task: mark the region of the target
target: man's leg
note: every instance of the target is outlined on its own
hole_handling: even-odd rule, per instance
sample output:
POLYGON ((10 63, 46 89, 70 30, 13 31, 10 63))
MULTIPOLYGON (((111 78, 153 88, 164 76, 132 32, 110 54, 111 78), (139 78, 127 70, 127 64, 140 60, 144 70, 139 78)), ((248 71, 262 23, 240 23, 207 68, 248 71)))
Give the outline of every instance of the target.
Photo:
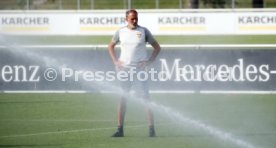
POLYGON ((126 109, 126 98, 122 97, 121 97, 118 107, 118 128, 116 132, 114 133, 112 137, 124 137, 124 129, 123 131, 124 121, 126 109))
MULTIPOLYGON (((147 119, 149 127, 149 137, 155 137, 156 136, 155 132, 154 123, 154 116, 152 111, 149 105, 150 104, 146 104, 146 108, 144 109, 146 109, 147 119)), ((150 101, 149 98, 146 99, 148 100, 147 103, 151 102, 150 101)))
POLYGON ((118 110, 118 127, 123 127, 124 123, 124 121, 126 110, 126 98, 122 97, 121 98, 121 99, 119 103, 118 110))
MULTIPOLYGON (((117 123, 118 121, 117 125, 118 123, 118 128, 117 132, 113 134, 113 137, 124 137, 124 132, 123 127, 124 129, 124 122, 126 110, 126 105, 127 101, 126 97, 129 96, 126 94, 128 94, 131 88, 131 82, 129 81, 120 81, 120 85, 122 90, 122 95, 120 99, 120 101, 118 107, 117 116, 118 120, 117 123)), ((123 71, 127 72, 127 69, 122 69, 119 71, 123 71)))
MULTIPOLYGON (((136 94, 138 97, 139 98, 143 99, 145 102, 145 110, 147 117, 147 119, 149 127, 149 137, 154 137, 156 136, 155 132, 154 123, 154 117, 150 104, 150 99, 149 90, 148 81, 146 80, 142 81, 138 79, 135 79, 136 94)), ((140 71, 144 71, 146 70, 142 70, 140 71)))
POLYGON ((146 107, 147 118, 149 126, 153 126, 154 124, 154 118, 153 113, 151 109, 147 104, 146 107))

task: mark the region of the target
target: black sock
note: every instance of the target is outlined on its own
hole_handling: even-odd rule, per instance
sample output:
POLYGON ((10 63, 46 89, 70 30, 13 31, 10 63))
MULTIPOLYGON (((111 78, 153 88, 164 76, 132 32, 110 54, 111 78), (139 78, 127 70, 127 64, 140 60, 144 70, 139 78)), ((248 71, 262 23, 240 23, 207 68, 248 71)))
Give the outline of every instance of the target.
POLYGON ((123 126, 118 126, 118 130, 119 132, 123 132, 123 126))

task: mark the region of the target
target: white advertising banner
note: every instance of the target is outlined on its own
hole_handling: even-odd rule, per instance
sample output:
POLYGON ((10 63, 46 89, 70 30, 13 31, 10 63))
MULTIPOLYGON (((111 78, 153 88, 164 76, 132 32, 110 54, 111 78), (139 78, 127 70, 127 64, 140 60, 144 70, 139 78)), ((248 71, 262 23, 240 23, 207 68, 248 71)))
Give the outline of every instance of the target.
MULTIPOLYGON (((154 35, 228 35, 251 34, 276 34, 276 10, 270 9, 270 11, 260 11, 256 12, 246 11, 199 11, 159 10, 143 10, 139 11, 139 24, 148 28, 154 35)), ((126 25, 124 10, 110 11, 97 10, 99 11, 0 11, 0 30, 1 34, 28 35, 112 35, 119 28, 126 25)))

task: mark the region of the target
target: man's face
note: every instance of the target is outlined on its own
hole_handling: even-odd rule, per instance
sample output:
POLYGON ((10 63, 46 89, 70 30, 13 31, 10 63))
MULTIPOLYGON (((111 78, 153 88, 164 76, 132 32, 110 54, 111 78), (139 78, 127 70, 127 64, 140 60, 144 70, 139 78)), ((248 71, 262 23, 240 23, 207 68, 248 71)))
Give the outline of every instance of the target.
POLYGON ((138 24, 138 15, 135 13, 129 13, 127 17, 126 18, 127 24, 128 22, 128 27, 131 29, 137 28, 136 27, 138 24))

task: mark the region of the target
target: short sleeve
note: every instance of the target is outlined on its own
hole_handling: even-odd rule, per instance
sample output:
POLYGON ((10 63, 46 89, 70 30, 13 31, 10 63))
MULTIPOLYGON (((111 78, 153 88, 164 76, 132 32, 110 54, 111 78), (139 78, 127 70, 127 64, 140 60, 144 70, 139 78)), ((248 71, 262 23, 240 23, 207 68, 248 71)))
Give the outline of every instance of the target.
POLYGON ((146 42, 147 42, 151 44, 155 42, 156 41, 149 30, 146 28, 145 29, 146 42))
POLYGON ((116 44, 120 41, 119 36, 119 30, 117 30, 113 36, 112 38, 112 42, 116 44))

